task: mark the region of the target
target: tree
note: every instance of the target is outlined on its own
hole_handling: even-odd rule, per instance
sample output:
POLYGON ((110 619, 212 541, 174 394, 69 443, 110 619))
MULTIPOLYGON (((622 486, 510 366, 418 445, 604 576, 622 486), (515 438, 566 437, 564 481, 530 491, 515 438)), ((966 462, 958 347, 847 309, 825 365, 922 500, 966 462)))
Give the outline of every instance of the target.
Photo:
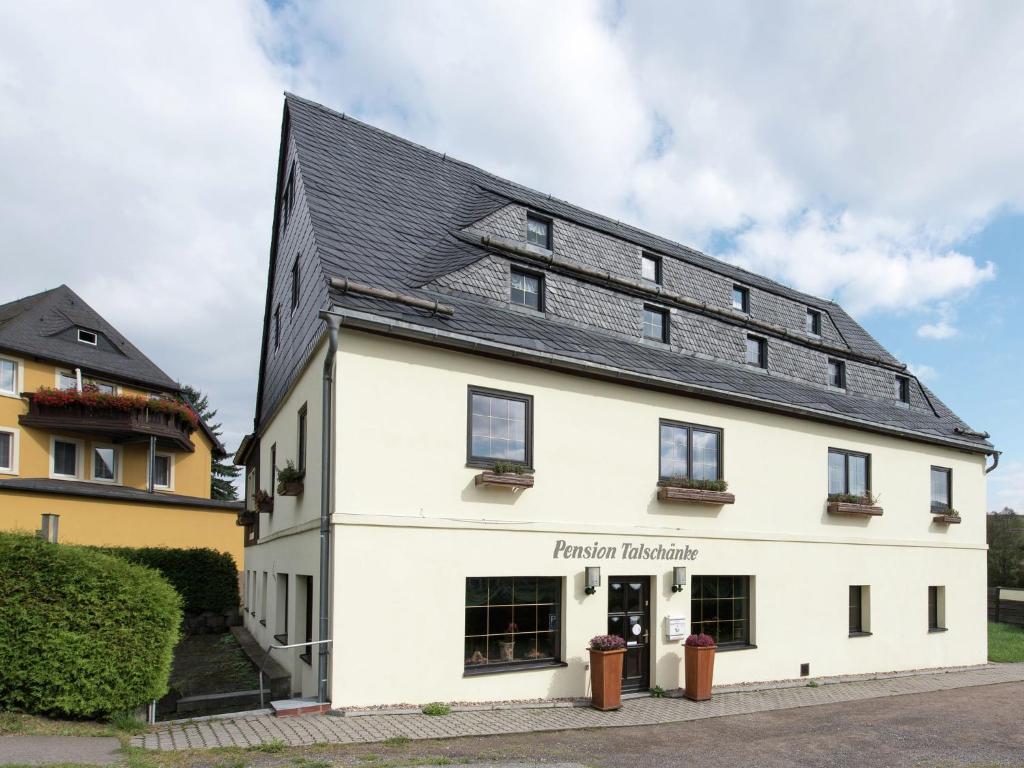
MULTIPOLYGON (((237 490, 233 481, 241 472, 241 467, 223 462, 215 456, 212 461, 211 468, 211 498, 218 500, 234 500, 238 499, 237 490)), ((188 385, 183 385, 181 389, 181 395, 205 423, 213 435, 220 439, 222 424, 212 422, 218 412, 210 408, 207 396, 200 391, 188 385)))
POLYGON ((987 515, 988 571, 988 585, 992 587, 1000 586, 1007 587, 1024 586, 1024 516, 1017 515, 1013 509, 1005 508, 1000 512, 987 515))

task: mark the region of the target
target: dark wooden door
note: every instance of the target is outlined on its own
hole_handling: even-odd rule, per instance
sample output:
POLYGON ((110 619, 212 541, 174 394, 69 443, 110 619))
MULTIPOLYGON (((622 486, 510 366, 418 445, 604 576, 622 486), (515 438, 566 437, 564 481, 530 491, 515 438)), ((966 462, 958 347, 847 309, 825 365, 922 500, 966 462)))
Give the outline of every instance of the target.
POLYGON ((650 614, 649 599, 650 577, 611 577, 609 581, 608 594, 608 634, 617 635, 626 640, 627 650, 624 658, 622 690, 626 692, 644 691, 650 688, 650 614))

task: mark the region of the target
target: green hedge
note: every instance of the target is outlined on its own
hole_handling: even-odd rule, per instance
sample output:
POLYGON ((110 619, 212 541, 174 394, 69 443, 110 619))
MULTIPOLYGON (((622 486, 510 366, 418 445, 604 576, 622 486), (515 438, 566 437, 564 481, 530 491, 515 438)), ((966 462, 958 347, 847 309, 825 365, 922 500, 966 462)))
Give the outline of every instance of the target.
POLYGON ((135 709, 165 694, 181 619, 181 598, 159 573, 85 547, 51 544, 28 534, 0 533, 0 708, 64 717, 105 717, 135 709))
POLYGON ((160 547, 145 548, 98 548, 102 551, 157 570, 171 583, 183 599, 183 610, 187 613, 198 613, 208 611, 220 613, 239 606, 239 589, 236 565, 231 555, 208 548, 177 549, 160 547))

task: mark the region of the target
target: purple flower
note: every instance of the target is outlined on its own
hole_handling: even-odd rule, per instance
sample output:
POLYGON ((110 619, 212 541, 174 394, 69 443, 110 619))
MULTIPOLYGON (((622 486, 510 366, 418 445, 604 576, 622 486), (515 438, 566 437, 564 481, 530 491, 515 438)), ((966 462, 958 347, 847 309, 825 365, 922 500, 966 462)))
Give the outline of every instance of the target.
POLYGON ((600 635, 593 637, 590 641, 589 648, 592 650, 605 651, 622 649, 626 647, 625 641, 622 637, 615 635, 600 635))
POLYGON ((708 647, 715 646, 715 641, 713 637, 702 632, 699 634, 692 634, 688 636, 685 642, 685 646, 698 647, 708 647))

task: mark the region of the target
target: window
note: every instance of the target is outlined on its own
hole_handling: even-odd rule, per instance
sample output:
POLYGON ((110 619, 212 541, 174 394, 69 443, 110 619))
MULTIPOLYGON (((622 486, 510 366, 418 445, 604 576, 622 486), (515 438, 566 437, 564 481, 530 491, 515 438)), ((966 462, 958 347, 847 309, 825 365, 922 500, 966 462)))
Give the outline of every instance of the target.
POLYGON ((512 304, 524 306, 541 312, 543 306, 542 291, 543 281, 541 276, 518 269, 511 268, 511 292, 510 299, 512 304))
POLYGON ((952 474, 951 469, 931 466, 930 483, 931 510, 935 511, 948 511, 951 506, 951 490, 952 474))
MULTIPOLYGON (((313 576, 301 576, 297 577, 304 582, 305 591, 304 620, 304 629, 303 642, 310 643, 314 640, 313 629, 314 618, 313 603, 313 576)), ((313 645, 308 645, 303 647, 300 657, 306 664, 311 664, 313 645)))
POLYGON ((305 471, 306 466, 307 440, 307 415, 308 409, 307 404, 303 404, 298 413, 297 448, 297 459, 298 469, 305 471))
POLYGON ((96 346, 98 338, 97 334, 94 332, 82 329, 77 329, 77 335, 78 341, 89 345, 96 346))
POLYGON ((928 626, 929 632, 940 632, 946 630, 945 623, 945 586, 928 586, 928 626))
POLYGON ((732 291, 732 307, 737 310, 744 313, 749 313, 749 290, 741 286, 734 285, 732 291))
POLYGON ((527 242, 545 249, 551 250, 551 233, 552 225, 550 220, 539 217, 533 214, 528 214, 527 219, 527 242))
POLYGON ((828 385, 835 388, 846 389, 846 371, 845 362, 838 359, 828 358, 828 385))
POLYGON ((863 585, 850 585, 849 590, 849 633, 851 637, 870 634, 867 619, 868 602, 867 597, 868 587, 863 585))
POLYGON ((97 445, 93 447, 92 476, 93 481, 115 483, 118 479, 119 449, 114 446, 97 445))
POLYGON ((78 390, 78 380, 76 375, 74 372, 58 371, 57 378, 57 385, 60 390, 78 390))
POLYGON ((661 258, 644 252, 641 256, 641 279, 661 285, 662 281, 662 262, 661 258))
POLYGON ((286 230, 292 208, 294 192, 294 166, 289 172, 288 178, 282 198, 281 205, 281 221, 282 231, 286 230))
POLYGON ((807 334, 815 336, 820 336, 821 332, 821 313, 812 309, 807 309, 805 321, 805 330, 807 334))
POLYGON ((749 576, 726 576, 700 575, 693 577, 691 600, 692 633, 705 633, 713 637, 720 647, 751 645, 750 622, 751 580, 749 576))
POLYGON ((469 465, 490 466, 497 462, 513 462, 532 467, 532 397, 470 387, 469 391, 468 460, 469 465))
POLYGON ((52 438, 52 475, 61 478, 79 478, 79 450, 80 444, 76 441, 52 438))
POLYGON ((280 344, 280 305, 276 305, 274 312, 274 346, 275 350, 279 348, 280 344))
POLYGON ((0 394, 14 395, 18 395, 19 383, 19 378, 18 374, 19 370, 17 361, 8 359, 0 358, 0 394))
POLYGON ((763 369, 767 369, 767 340, 756 336, 748 335, 746 339, 746 363, 763 369))
POLYGON ((294 311, 298 304, 299 300, 300 276, 299 256, 297 255, 293 264, 291 272, 291 310, 294 311))
POLYGON ((260 600, 260 623, 266 627, 268 594, 268 572, 264 571, 262 574, 261 593, 260 600))
POLYGON ((669 337, 669 324, 668 313, 666 310, 652 306, 646 305, 643 307, 642 322, 642 335, 644 339, 666 343, 668 343, 669 337))
POLYGON ((271 473, 270 484, 270 494, 272 498, 276 495, 277 475, 276 452, 276 443, 271 445, 270 452, 271 473))
POLYGON ((9 474, 17 474, 17 433, 12 430, 0 429, 0 473, 9 474))
POLYGON ((828 494, 844 494, 861 497, 868 496, 870 491, 870 456, 866 454, 844 451, 836 449, 829 449, 828 458, 828 494))
POLYGON ((275 615, 275 640, 282 644, 288 644, 288 626, 289 592, 288 575, 284 573, 275 573, 276 588, 275 615))
POLYGON ((101 393, 108 394, 117 394, 117 387, 113 384, 95 379, 91 378, 85 378, 83 381, 83 388, 88 387, 92 388, 101 393))
POLYGON ((721 457, 722 431, 718 429, 685 424, 662 420, 660 424, 660 452, 659 479, 684 478, 696 480, 716 480, 722 477, 721 457))
POLYGON ((464 665, 467 672, 500 668, 513 668, 517 665, 535 663, 558 663, 560 659, 561 611, 562 578, 558 577, 479 577, 466 579, 464 665))
POLYGON ((173 487, 173 459, 171 455, 158 453, 154 458, 154 473, 153 484, 155 488, 170 489, 173 487))
POLYGON ((895 376, 895 392, 897 400, 903 403, 909 403, 909 379, 904 376, 895 376))

